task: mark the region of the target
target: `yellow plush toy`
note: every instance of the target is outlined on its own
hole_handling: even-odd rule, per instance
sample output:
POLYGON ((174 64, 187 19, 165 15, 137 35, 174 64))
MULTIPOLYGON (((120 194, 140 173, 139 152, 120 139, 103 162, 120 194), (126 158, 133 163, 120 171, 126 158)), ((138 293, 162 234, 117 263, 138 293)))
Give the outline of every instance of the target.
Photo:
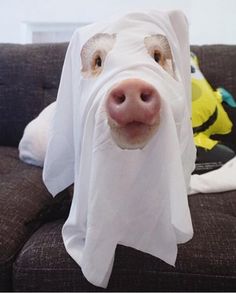
MULTIPOLYGON (((227 134, 231 132, 232 127, 232 123, 229 118, 222 105, 223 100, 232 107, 236 107, 236 104, 231 94, 224 89, 220 88, 214 91, 201 72, 199 68, 198 60, 195 54, 191 53, 191 71, 192 93, 192 124, 194 136, 194 141, 198 151, 198 160, 212 160, 209 155, 213 155, 213 160, 223 157, 223 161, 231 158, 234 154, 230 149, 223 145, 218 145, 218 141, 212 139, 210 135, 221 134, 227 134)), ((205 171, 209 171, 207 167, 205 171)))
POLYGON ((194 135, 194 139, 196 146, 202 147, 206 149, 212 149, 218 142, 210 138, 211 135, 218 134, 227 134, 231 132, 232 127, 232 123, 229 118, 222 105, 224 89, 219 89, 214 91, 201 72, 199 68, 197 57, 191 52, 191 71, 192 93, 192 123, 194 135))

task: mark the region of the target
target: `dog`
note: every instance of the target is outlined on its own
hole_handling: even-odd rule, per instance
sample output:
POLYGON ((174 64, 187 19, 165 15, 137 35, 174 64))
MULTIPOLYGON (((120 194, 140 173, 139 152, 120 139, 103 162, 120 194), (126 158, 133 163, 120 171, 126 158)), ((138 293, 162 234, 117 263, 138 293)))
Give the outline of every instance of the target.
POLYGON ((71 40, 66 55, 56 102, 50 105, 33 121, 27 126, 19 146, 20 158, 25 162, 43 167, 43 180, 50 193, 54 196, 74 182, 74 191, 70 213, 62 229, 62 235, 67 252, 80 266, 86 278, 97 286, 106 287, 110 276, 117 244, 129 246, 160 258, 169 264, 174 265, 177 254, 177 244, 187 242, 193 235, 191 218, 187 200, 187 191, 195 160, 195 150, 191 125, 190 72, 190 57, 186 17, 179 11, 163 12, 149 11, 143 12, 131 13, 109 21, 94 24, 76 31, 71 40))
MULTIPOLYGON (((161 99, 160 94, 156 88, 149 83, 137 78, 133 77, 119 82, 112 86, 108 91, 105 98, 105 109, 107 116, 107 121, 111 131, 111 134, 116 144, 123 149, 142 149, 157 131, 160 120, 161 104, 161 99)), ((39 116, 29 123, 25 129, 24 133, 19 145, 19 156, 21 160, 27 163, 43 167, 50 131, 56 106, 56 102, 53 102, 40 113, 39 116)), ((83 46, 80 55, 82 65, 81 74, 84 78, 97 78, 102 72, 107 56, 112 49, 116 41, 116 34, 99 33, 91 37, 83 46)), ((166 36, 159 34, 155 34, 146 36, 142 40, 145 47, 146 58, 150 58, 153 64, 160 67, 173 78, 176 79, 176 74, 170 46, 166 36)))

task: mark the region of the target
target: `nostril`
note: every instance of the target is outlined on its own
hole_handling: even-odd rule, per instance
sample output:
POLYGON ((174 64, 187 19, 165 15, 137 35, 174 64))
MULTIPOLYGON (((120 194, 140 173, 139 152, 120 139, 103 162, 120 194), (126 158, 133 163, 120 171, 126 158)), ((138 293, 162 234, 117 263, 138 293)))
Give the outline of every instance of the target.
POLYGON ((119 105, 125 102, 126 98, 124 94, 115 94, 113 97, 115 104, 119 105))
POLYGON ((149 102, 152 98, 152 92, 142 92, 140 96, 141 100, 144 102, 149 102))

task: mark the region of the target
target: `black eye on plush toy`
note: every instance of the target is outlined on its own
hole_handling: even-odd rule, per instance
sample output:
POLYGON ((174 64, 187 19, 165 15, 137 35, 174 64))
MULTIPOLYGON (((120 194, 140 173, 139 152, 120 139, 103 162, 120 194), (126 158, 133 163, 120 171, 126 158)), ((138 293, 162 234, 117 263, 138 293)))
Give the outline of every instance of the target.
POLYGON ((231 94, 221 87, 214 91, 201 72, 199 68, 198 60, 195 54, 191 53, 191 72, 192 94, 192 124, 194 136, 194 141, 197 148, 197 156, 195 173, 200 174, 216 169, 220 167, 235 156, 235 152, 231 148, 216 140, 211 139, 213 135, 224 135, 230 133, 232 128, 232 123, 229 118, 222 105, 222 102, 225 102, 232 107, 236 107, 236 103, 231 94))

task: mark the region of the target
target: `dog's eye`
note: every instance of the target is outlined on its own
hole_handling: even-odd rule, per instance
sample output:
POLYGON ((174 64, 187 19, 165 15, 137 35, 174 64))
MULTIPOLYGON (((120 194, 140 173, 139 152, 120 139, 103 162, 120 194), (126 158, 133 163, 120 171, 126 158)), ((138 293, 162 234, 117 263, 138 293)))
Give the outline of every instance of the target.
POLYGON ((95 35, 86 42, 83 46, 81 52, 81 59, 82 67, 81 71, 82 75, 86 78, 90 77, 94 77, 100 74, 103 68, 104 62, 108 53, 113 47, 115 42, 116 36, 115 34, 112 35, 104 33, 100 33, 95 35))
POLYGON ((155 50, 153 56, 154 60, 158 63, 162 62, 161 61, 161 53, 159 51, 155 50))
POLYGON ((100 67, 102 67, 102 60, 100 56, 98 55, 96 55, 94 59, 94 69, 96 69, 100 67))
POLYGON ((95 64, 97 67, 101 67, 102 65, 102 61, 100 56, 97 56, 95 60, 95 64))

